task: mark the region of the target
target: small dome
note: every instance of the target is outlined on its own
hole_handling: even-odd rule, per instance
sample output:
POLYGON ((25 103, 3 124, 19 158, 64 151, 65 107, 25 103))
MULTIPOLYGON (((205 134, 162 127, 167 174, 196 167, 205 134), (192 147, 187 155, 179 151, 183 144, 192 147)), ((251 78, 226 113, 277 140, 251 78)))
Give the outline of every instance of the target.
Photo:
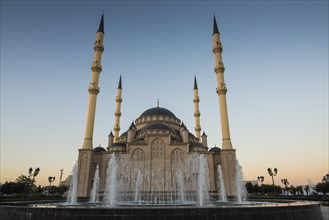
POLYGON ((158 123, 155 123, 148 125, 143 128, 142 130, 166 130, 173 131, 173 129, 167 125, 166 124, 158 123))
POLYGON ((156 108, 151 108, 143 112, 140 116, 140 117, 154 115, 162 115, 166 116, 177 117, 169 110, 164 108, 158 107, 154 107, 156 108))
POLYGON ((127 131, 123 133, 119 136, 122 137, 126 137, 128 133, 127 131))
POLYGON ((99 147, 94 148, 93 151, 96 152, 102 152, 106 151, 104 148, 99 146, 99 147))
POLYGON ((195 135, 189 132, 188 133, 188 137, 191 138, 196 138, 195 135))
POLYGON ((218 147, 216 146, 212 148, 208 151, 216 153, 220 153, 221 149, 218 147))

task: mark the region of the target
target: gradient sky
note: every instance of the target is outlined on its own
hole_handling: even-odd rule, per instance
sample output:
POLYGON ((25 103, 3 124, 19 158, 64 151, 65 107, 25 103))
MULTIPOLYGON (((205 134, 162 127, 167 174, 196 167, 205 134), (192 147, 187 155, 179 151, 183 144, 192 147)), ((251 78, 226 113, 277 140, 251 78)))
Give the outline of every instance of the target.
POLYGON ((102 61, 103 70, 100 76, 100 92, 98 96, 94 135, 94 147, 100 145, 106 148, 107 136, 114 126, 115 97, 120 73, 123 81, 123 98, 120 134, 129 128, 130 123, 148 108, 155 107, 159 97, 161 106, 170 110, 187 125, 190 132, 194 133, 193 98, 193 77, 197 77, 200 97, 201 127, 208 134, 208 147, 221 146, 221 132, 212 47, 212 35, 213 15, 216 15, 223 46, 223 59, 226 68, 225 78, 228 89, 227 98, 232 142, 247 180, 253 180, 261 175, 265 176, 265 183, 272 183, 266 169, 278 167, 278 175, 275 179, 278 185, 281 178, 287 178, 292 185, 307 184, 308 178, 316 184, 328 170, 328 1, 311 1, 64 1, 1 1, 1 182, 13 180, 21 174, 27 174, 30 167, 41 167, 36 184, 47 185, 48 176, 55 176, 58 185, 60 169, 64 169, 63 180, 70 174, 83 142, 88 100, 88 87, 91 77, 91 65, 93 58, 93 45, 101 15, 105 13, 105 48, 102 61))

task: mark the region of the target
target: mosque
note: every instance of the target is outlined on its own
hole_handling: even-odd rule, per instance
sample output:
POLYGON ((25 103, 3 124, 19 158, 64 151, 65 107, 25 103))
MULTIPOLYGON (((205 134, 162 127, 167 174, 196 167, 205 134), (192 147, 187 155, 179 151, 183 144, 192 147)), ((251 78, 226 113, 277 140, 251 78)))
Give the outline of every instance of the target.
POLYGON ((222 61, 222 46, 215 16, 213 23, 213 51, 215 58, 215 65, 214 69, 217 81, 217 92, 219 100, 222 135, 222 147, 208 148, 206 133, 201 134, 198 88, 196 78, 194 80, 194 102, 195 134, 191 133, 181 120, 171 111, 158 105, 142 112, 126 131, 120 133, 120 125, 122 94, 122 81, 120 76, 117 91, 116 100, 114 132, 108 135, 108 145, 106 149, 101 147, 93 147, 93 135, 97 95, 99 91, 99 76, 102 69, 101 60, 104 49, 103 43, 104 31, 104 17, 102 16, 96 36, 96 40, 94 44, 94 59, 91 67, 92 73, 91 81, 88 88, 89 94, 89 99, 84 141, 78 155, 78 197, 85 198, 90 196, 95 170, 99 166, 100 186, 99 194, 104 193, 107 173, 111 166, 109 162, 111 155, 116 155, 120 160, 120 170, 117 175, 125 182, 130 182, 127 186, 129 191, 137 180, 137 173, 146 176, 141 191, 146 192, 157 189, 160 178, 162 185, 161 191, 165 193, 170 191, 177 190, 177 172, 182 171, 184 184, 189 186, 188 190, 192 192, 196 190, 196 186, 193 186, 193 177, 197 176, 198 172, 184 172, 191 169, 194 165, 189 158, 194 155, 203 155, 207 162, 209 170, 209 192, 218 192, 218 178, 217 169, 220 164, 224 181, 227 196, 232 197, 236 196, 235 182, 236 152, 231 143, 226 98, 227 88, 224 81, 224 74, 225 68, 222 61))

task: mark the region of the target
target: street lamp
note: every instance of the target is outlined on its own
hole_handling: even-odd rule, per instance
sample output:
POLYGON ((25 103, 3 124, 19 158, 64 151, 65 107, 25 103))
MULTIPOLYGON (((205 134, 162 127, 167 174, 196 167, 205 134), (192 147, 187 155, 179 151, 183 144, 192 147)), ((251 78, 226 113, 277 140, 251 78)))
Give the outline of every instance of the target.
POLYGON ((264 176, 259 176, 257 177, 258 181, 260 187, 263 183, 264 181, 264 176))
POLYGON ((287 189, 289 185, 289 181, 286 179, 281 179, 281 181, 284 185, 285 186, 285 191, 288 191, 286 189, 287 189))
POLYGON ((60 175, 59 186, 62 185, 62 181, 63 169, 60 170, 61 174, 60 175))
POLYGON ((275 169, 274 167, 273 172, 271 168, 269 168, 267 169, 268 173, 272 178, 273 192, 275 192, 274 177, 275 176, 276 176, 278 171, 276 167, 275 169))
POLYGON ((55 177, 48 176, 50 177, 48 177, 49 185, 49 194, 51 190, 51 183, 55 181, 55 177))
POLYGON ((40 171, 40 168, 39 167, 34 170, 34 171, 33 173, 33 168, 31 168, 33 167, 29 168, 29 178, 31 183, 29 195, 29 201, 31 196, 34 180, 35 182, 35 177, 37 176, 40 171), (32 181, 31 179, 32 176, 32 181))
POLYGON ((264 176, 258 176, 257 178, 258 182, 258 185, 262 187, 263 191, 263 195, 264 193, 264 189, 263 184, 264 180, 264 176))
POLYGON ((289 181, 286 179, 281 179, 281 181, 285 186, 286 187, 290 186, 289 185, 289 181))

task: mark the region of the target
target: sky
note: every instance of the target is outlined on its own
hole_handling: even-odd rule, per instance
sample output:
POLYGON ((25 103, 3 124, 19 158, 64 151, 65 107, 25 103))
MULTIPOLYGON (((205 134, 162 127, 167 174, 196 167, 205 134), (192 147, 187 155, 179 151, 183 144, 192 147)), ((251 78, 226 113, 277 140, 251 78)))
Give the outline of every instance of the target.
POLYGON ((120 134, 126 131, 133 120, 146 110, 156 106, 159 97, 161 107, 171 110, 194 134, 193 97, 193 80, 196 75, 199 90, 201 119, 201 128, 208 136, 208 147, 221 146, 221 131, 212 41, 213 15, 216 15, 223 48, 223 61, 225 65, 225 80, 228 88, 227 99, 231 138, 246 180, 254 180, 263 175, 267 184, 271 184, 271 179, 267 172, 267 167, 279 169, 274 183, 282 185, 279 179, 286 178, 293 186, 308 184, 308 179, 317 184, 329 170, 328 157, 328 1, 169 1, 11 1, 1 0, 1 7, 1 150, 1 182, 13 181, 21 174, 27 175, 29 167, 41 169, 36 179, 38 185, 48 185, 48 176, 57 177, 54 184, 58 184, 61 169, 64 169, 63 180, 70 174, 83 142, 88 102, 88 87, 91 77, 91 65, 93 58, 93 45, 102 13, 104 13, 105 49, 102 58, 103 69, 100 75, 100 91, 98 95, 94 133, 94 146, 107 147, 107 136, 114 127, 115 96, 120 74, 122 78, 123 96, 120 134))

